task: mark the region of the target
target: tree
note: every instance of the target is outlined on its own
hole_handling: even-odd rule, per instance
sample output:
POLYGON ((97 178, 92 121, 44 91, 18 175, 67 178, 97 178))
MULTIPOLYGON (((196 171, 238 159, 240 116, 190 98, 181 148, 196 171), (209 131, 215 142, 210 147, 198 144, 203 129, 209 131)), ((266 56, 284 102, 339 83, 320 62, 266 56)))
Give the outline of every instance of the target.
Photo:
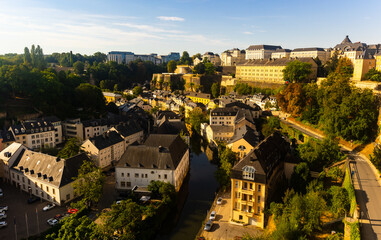
POLYGON ((31 54, 30 53, 28 48, 26 46, 24 49, 24 63, 27 64, 31 64, 32 62, 31 54))
POLYGON ((84 72, 84 63, 80 61, 76 61, 73 65, 74 71, 77 74, 82 75, 84 72))
POLYGON ((204 74, 205 72, 205 67, 204 63, 201 62, 199 63, 195 66, 194 65, 193 71, 194 73, 199 74, 204 74))
POLYGON ((103 190, 103 186, 105 179, 105 177, 101 169, 95 166, 93 162, 85 160, 82 165, 78 171, 78 176, 74 179, 73 186, 75 194, 83 197, 83 201, 87 206, 91 206, 92 204, 97 203, 102 195, 103 190))
POLYGON ((271 116, 272 117, 269 117, 267 121, 262 127, 262 132, 265 137, 266 137, 272 134, 275 130, 280 128, 280 122, 279 118, 271 116))
POLYGON ((237 160, 237 154, 233 152, 230 148, 225 148, 223 149, 219 149, 219 156, 220 164, 219 168, 216 172, 216 178, 220 185, 224 187, 229 186, 230 182, 231 172, 231 170, 237 160))
POLYGON ((87 83, 82 83, 75 89, 76 97, 79 107, 82 107, 89 112, 103 112, 105 108, 105 99, 100 88, 97 87, 87 83))
POLYGON ((295 166, 294 171, 292 174, 290 184, 296 192, 306 193, 307 182, 308 184, 310 177, 310 171, 307 163, 306 162, 302 162, 295 166))
POLYGON ((81 149, 81 145, 80 142, 78 138, 69 138, 65 145, 63 149, 59 151, 57 156, 66 159, 72 157, 78 154, 84 150, 81 149))
POLYGON ((373 154, 370 155, 370 159, 371 161, 378 170, 381 171, 381 148, 378 144, 377 147, 376 145, 373 151, 373 154))
POLYGON ((137 96, 141 94, 143 91, 142 87, 141 86, 137 86, 133 88, 133 94, 137 96))
POLYGON ((289 62, 283 70, 283 77, 284 81, 288 81, 292 83, 304 83, 310 81, 309 76, 312 72, 311 67, 312 67, 311 63, 302 62, 298 60, 294 60, 294 61, 289 62))
POLYGON ((211 92, 213 97, 216 98, 220 95, 220 87, 218 83, 213 83, 211 87, 211 92))
POLYGON ((204 63, 205 68, 205 72, 207 75, 211 75, 215 74, 216 70, 216 68, 213 63, 209 62, 205 62, 207 63, 204 63))
POLYGON ((353 73, 353 65, 350 59, 349 59, 345 57, 339 59, 338 62, 335 72, 339 74, 341 74, 345 76, 352 77, 353 73))
POLYGON ((344 216, 346 212, 347 213, 349 212, 350 208, 350 203, 348 193, 346 189, 342 187, 336 186, 332 186, 328 191, 331 197, 331 210, 333 214, 337 217, 344 216))
POLYGON ((364 79, 367 80, 381 82, 381 71, 379 71, 375 69, 371 69, 364 75, 364 79))
POLYGON ((201 132, 201 123, 207 122, 208 121, 207 118, 200 108, 197 107, 190 112, 189 113, 189 122, 191 125, 192 129, 194 129, 199 135, 201 132))
POLYGON ((282 110, 283 111, 289 113, 294 116, 299 116, 303 112, 306 102, 305 97, 305 93, 303 89, 303 85, 300 83, 290 83, 282 92, 277 94, 277 100, 278 104, 282 110))
POLYGON ((169 73, 174 73, 176 69, 177 65, 176 61, 172 60, 170 61, 169 61, 167 65, 167 69, 169 73))
POLYGON ((180 64, 187 65, 192 65, 193 63, 193 61, 191 57, 190 57, 188 52, 186 51, 184 51, 180 59, 180 64))

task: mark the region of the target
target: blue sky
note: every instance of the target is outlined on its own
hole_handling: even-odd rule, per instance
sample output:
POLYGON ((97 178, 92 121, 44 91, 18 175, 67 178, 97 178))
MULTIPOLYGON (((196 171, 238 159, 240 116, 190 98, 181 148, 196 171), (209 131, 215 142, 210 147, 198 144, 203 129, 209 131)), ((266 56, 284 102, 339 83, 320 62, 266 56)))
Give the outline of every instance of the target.
POLYGON ((365 2, 356 0, 322 0, 318 1, 298 0, 155 0, 148 1, 140 0, 90 0, 86 1, 62 0, 58 1, 52 0, 0 0, 0 54, 9 53, 22 53, 25 46, 40 45, 46 53, 74 51, 74 53, 89 54, 99 51, 106 53, 113 50, 130 51, 140 54, 151 53, 166 54, 172 51, 179 52, 188 51, 191 55, 208 51, 219 53, 227 49, 236 48, 245 49, 252 44, 272 44, 291 49, 301 47, 333 47, 348 35, 353 42, 360 41, 368 44, 381 43, 381 17, 379 13, 381 6, 381 0, 369 0, 365 2))

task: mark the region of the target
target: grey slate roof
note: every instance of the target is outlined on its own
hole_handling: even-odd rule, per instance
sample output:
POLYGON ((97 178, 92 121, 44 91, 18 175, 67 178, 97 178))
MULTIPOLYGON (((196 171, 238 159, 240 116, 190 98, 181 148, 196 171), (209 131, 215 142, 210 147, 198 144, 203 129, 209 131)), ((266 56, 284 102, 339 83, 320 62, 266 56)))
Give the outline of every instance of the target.
POLYGON ((253 45, 249 46, 246 50, 274 50, 283 48, 281 46, 269 45, 253 45))
POLYGON ((54 185, 60 187, 72 182, 74 177, 78 176, 78 170, 85 160, 89 160, 85 153, 80 154, 68 159, 60 159, 56 157, 41 153, 28 150, 23 150, 19 155, 11 169, 23 172, 26 175, 30 175, 41 180, 54 185))
POLYGON ((1 134, 0 138, 4 139, 1 141, 4 143, 11 142, 15 141, 15 139, 11 131, 0 131, 0 136, 1 134))
POLYGON ((283 137, 279 132, 276 132, 271 135, 265 139, 246 156, 239 161, 232 169, 231 178, 242 179, 242 171, 243 167, 247 166, 251 166, 255 168, 255 175, 254 182, 267 183, 268 177, 272 176, 272 172, 281 162, 286 161, 287 155, 290 151, 290 145, 283 137))
POLYGON ((175 170, 180 162, 182 158, 187 151, 188 147, 181 138, 181 137, 177 135, 173 135, 151 134, 146 141, 144 145, 133 146, 129 146, 126 151, 122 156, 119 162, 116 167, 131 168, 159 169, 170 170, 175 170))
POLYGON ((260 139, 260 135, 258 132, 246 125, 243 126, 237 129, 235 129, 235 132, 233 137, 230 141, 229 143, 233 143, 241 139, 243 139, 249 143, 252 147, 254 147, 259 143, 260 139))
POLYGON ((116 126, 115 125, 115 129, 119 132, 118 133, 124 137, 126 137, 132 135, 141 131, 143 131, 143 130, 137 122, 133 120, 131 120, 126 122, 125 122, 116 126))
POLYGON ((297 52, 312 51, 325 51, 323 50, 325 49, 316 47, 313 47, 309 48, 297 48, 293 50, 293 52, 297 52))
POLYGON ((54 128, 51 122, 42 120, 29 120, 31 121, 26 121, 21 124, 11 126, 11 128, 16 136, 19 135, 35 133, 50 131, 54 130, 54 128))
POLYGON ((113 145, 124 141, 120 134, 115 131, 109 131, 101 135, 89 139, 97 148, 99 150, 106 148, 113 145))

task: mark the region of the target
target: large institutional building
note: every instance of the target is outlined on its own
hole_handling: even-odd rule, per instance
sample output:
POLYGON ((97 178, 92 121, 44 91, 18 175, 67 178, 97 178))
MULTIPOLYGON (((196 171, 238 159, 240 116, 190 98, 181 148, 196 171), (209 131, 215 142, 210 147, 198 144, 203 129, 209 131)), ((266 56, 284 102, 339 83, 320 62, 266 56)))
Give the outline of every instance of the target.
POLYGON ((127 64, 132 61, 139 59, 143 61, 150 61, 157 65, 164 63, 166 63, 172 60, 178 61, 180 58, 180 54, 176 52, 171 52, 170 54, 166 55, 149 54, 147 55, 137 55, 132 52, 116 51, 112 51, 107 54, 107 61, 113 61, 118 63, 119 64, 127 64))

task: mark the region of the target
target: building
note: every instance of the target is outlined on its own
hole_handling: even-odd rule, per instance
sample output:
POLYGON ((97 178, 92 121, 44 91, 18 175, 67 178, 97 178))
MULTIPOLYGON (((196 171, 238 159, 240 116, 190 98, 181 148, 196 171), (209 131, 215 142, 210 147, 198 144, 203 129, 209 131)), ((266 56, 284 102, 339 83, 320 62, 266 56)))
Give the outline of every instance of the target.
POLYGON ((322 48, 312 47, 314 48, 297 48, 293 50, 292 51, 290 54, 290 58, 317 58, 317 57, 322 61, 324 62, 329 59, 327 59, 327 52, 322 48))
MULTIPOLYGON (((289 62, 294 61, 294 60, 282 58, 281 59, 261 60, 249 60, 242 64, 236 65, 236 79, 246 82, 259 82, 280 84, 284 84, 286 82, 283 78, 283 71, 289 62)), ((310 80, 316 79, 317 73, 317 65, 312 58, 299 58, 298 61, 309 63, 312 65, 312 72, 310 76, 310 80)))
POLYGON ((279 49, 283 49, 282 48, 281 46, 267 45, 250 45, 246 50, 246 60, 255 59, 270 59, 272 55, 272 53, 279 49))
POLYGON ((82 122, 83 126, 83 134, 84 138, 83 140, 91 138, 97 136, 101 135, 109 130, 108 123, 109 122, 105 119, 92 119, 94 120, 90 120, 84 121, 82 122))
POLYGON ((376 67, 376 59, 374 58, 358 58, 354 60, 354 67, 352 80, 356 81, 360 81, 363 80, 364 77, 367 72, 371 69, 375 69, 376 67))
POLYGON ((260 141, 260 134, 255 130, 246 125, 243 125, 243 126, 236 129, 232 138, 228 143, 226 146, 230 148, 233 152, 237 153, 237 154, 239 158, 240 159, 246 156, 260 141))
POLYGON ((52 123, 48 121, 40 120, 29 120, 31 121, 26 121, 18 125, 14 125, 9 128, 9 130, 13 135, 15 142, 17 142, 24 145, 30 149, 36 149, 46 147, 56 147, 55 136, 55 129, 52 123))
POLYGON ((107 104, 111 102, 114 102, 115 103, 121 99, 122 97, 122 95, 114 93, 108 92, 102 92, 104 97, 105 97, 106 101, 106 105, 107 104))
POLYGON ((256 147, 244 157, 232 168, 231 175, 231 202, 232 220, 241 222, 245 224, 254 225, 261 228, 265 228, 265 215, 264 210, 268 205, 273 195, 277 190, 277 186, 280 181, 284 180, 284 163, 286 159, 290 157, 290 145, 279 132, 275 132, 264 140, 256 147))
POLYGON ((94 162, 96 166, 97 166, 103 169, 111 166, 118 161, 125 151, 125 141, 119 133, 115 131, 108 131, 99 136, 96 136, 85 141, 81 146, 82 148, 94 162))
POLYGON ((205 105, 207 105, 211 99, 211 95, 209 94, 204 93, 190 92, 185 92, 185 96, 190 99, 194 102, 197 103, 201 103, 205 105))
POLYGON ((233 48, 235 49, 224 51, 221 55, 221 65, 224 66, 234 66, 239 63, 243 62, 245 60, 246 52, 245 50, 240 50, 237 48, 233 48))
POLYGON ((376 66, 375 69, 379 71, 381 71, 381 51, 375 55, 376 62, 376 66))
POLYGON ((339 58, 344 57, 345 57, 351 60, 353 64, 355 63, 355 59, 359 58, 360 55, 366 50, 367 46, 365 43, 358 42, 352 43, 351 39, 350 41, 348 34, 341 43, 336 45, 333 49, 332 54, 332 55, 336 53, 337 54, 339 58))
POLYGON ((286 58, 290 58, 291 50, 289 49, 276 49, 275 51, 271 53, 271 59, 286 58))
POLYGON ((133 143, 137 142, 138 143, 142 143, 144 139, 144 132, 143 130, 137 122, 133 120, 129 120, 131 121, 124 122, 116 126, 111 128, 110 131, 115 131, 121 135, 125 142, 125 147, 127 147, 133 143))
POLYGON ((189 149, 179 135, 171 135, 151 134, 144 144, 136 146, 132 145, 128 147, 126 151, 121 158, 118 164, 115 168, 116 189, 120 191, 126 190, 130 190, 136 186, 141 187, 147 187, 151 181, 162 181, 170 183, 175 186, 176 191, 180 190, 182 183, 188 172, 189 168, 189 149))
POLYGON ((55 144, 61 144, 63 141, 63 129, 62 122, 58 117, 54 116, 50 116, 48 117, 44 117, 40 120, 49 122, 53 125, 55 132, 55 144))
POLYGON ((1 141, 0 147, 0 151, 1 151, 5 148, 9 146, 16 141, 11 131, 1 131, 0 129, 0 143, 1 141))
POLYGON ((78 171, 85 160, 89 160, 87 156, 83 153, 67 159, 62 159, 38 152, 34 152, 17 143, 14 143, 1 152, 0 153, 0 158, 3 166, 10 171, 4 173, 5 180, 21 190, 33 195, 37 196, 46 201, 61 205, 70 201, 76 197, 72 184, 74 180, 73 179, 78 176, 78 171))
MULTIPOLYGON (((216 66, 220 66, 221 64, 221 60, 219 55, 217 54, 212 53, 214 52, 207 52, 202 55, 202 60, 206 59, 212 63, 216 66)), ((194 65, 196 65, 195 63, 194 65)))
POLYGON ((64 137, 66 140, 70 138, 77 138, 81 141, 85 140, 84 139, 83 124, 79 118, 76 119, 69 119, 62 123, 63 127, 63 133, 64 137))
POLYGON ((166 55, 162 55, 158 56, 157 54, 151 53, 153 54, 141 55, 137 55, 132 52, 114 51, 112 51, 107 54, 107 61, 113 61, 118 63, 119 64, 128 64, 128 63, 139 59, 143 61, 150 61, 157 65, 168 62, 171 60, 178 61, 180 58, 180 54, 176 52, 171 52, 170 54, 166 55))

